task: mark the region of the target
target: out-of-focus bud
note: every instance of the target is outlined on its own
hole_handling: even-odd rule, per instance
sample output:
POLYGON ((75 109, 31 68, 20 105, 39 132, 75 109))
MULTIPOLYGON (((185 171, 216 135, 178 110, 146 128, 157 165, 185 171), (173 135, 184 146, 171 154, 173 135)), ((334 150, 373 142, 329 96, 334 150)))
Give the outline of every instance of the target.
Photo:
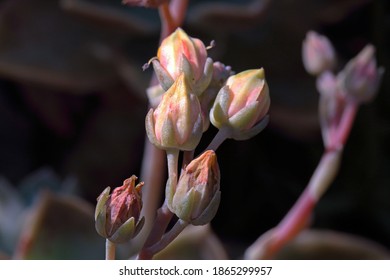
POLYGON ((170 1, 168 0, 122 0, 122 3, 126 5, 135 6, 145 7, 150 8, 157 8, 161 5, 170 1))
POLYGON ((336 62, 335 52, 333 47, 331 43, 327 37, 320 35, 313 31, 309 31, 307 34, 302 46, 302 54, 303 64, 305 68, 308 73, 314 75, 318 75, 325 71, 332 69, 336 62))
POLYGON ((150 109, 146 117, 145 125, 147 134, 150 141, 159 148, 165 150, 169 149, 190 150, 194 150, 201 138, 203 130, 203 122, 200 104, 198 99, 192 92, 187 80, 183 73, 163 96, 162 100, 156 109, 150 109))
POLYGON ((213 63, 213 74, 211 82, 209 87, 215 87, 220 89, 224 84, 228 78, 234 74, 234 73, 231 68, 231 66, 228 66, 218 61, 213 63))
POLYGON ((247 70, 232 76, 228 78, 226 84, 219 92, 210 113, 210 120, 213 125, 220 129, 230 129, 232 134, 231 138, 238 140, 243 140, 248 139, 259 133, 267 125, 268 119, 267 115, 270 105, 269 89, 265 77, 263 68, 259 69, 247 70))
POLYGON ((213 62, 213 69, 214 67, 212 79, 209 85, 205 91, 199 96, 199 100, 201 105, 202 113, 204 122, 204 126, 203 131, 207 130, 210 124, 209 115, 210 110, 219 91, 229 77, 234 74, 230 66, 226 66, 220 62, 213 62))
POLYGON ((384 70, 383 68, 377 68, 375 56, 375 48, 371 45, 367 45, 357 56, 348 62, 343 71, 340 72, 338 76, 338 80, 342 89, 347 98, 350 98, 358 102, 369 102, 374 98, 380 83, 384 70))
POLYGON ((195 225, 203 225, 209 223, 214 217, 218 209, 220 200, 220 173, 216 155, 214 151, 208 150, 192 161, 186 166, 182 172, 177 185, 175 188, 172 184, 168 184, 166 190, 166 195, 170 211, 176 214, 182 220, 195 225))
POLYGON ((183 72, 194 90, 195 94, 199 95, 206 89, 210 82, 212 77, 213 67, 212 59, 207 57, 207 51, 205 45, 199 39, 190 37, 180 28, 179 28, 169 36, 163 40, 158 50, 157 59, 152 59, 151 62, 161 85, 167 91, 177 78, 182 74, 183 72))
POLYGON ((144 223, 144 217, 140 218, 140 214, 142 207, 141 188, 143 185, 143 181, 135 186, 135 182, 138 178, 134 175, 125 180, 122 186, 114 189, 110 196, 110 187, 106 188, 97 199, 97 205, 95 211, 95 228, 100 235, 114 243, 124 243, 136 236, 141 229, 144 223))

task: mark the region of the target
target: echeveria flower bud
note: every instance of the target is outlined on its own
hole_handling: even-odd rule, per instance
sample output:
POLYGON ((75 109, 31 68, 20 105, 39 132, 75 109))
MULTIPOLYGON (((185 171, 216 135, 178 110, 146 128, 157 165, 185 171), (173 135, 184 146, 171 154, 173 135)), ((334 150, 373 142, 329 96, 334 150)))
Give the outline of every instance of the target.
POLYGON ((103 237, 114 243, 124 243, 136 236, 141 229, 144 223, 144 217, 140 218, 140 214, 142 207, 141 188, 143 185, 143 181, 135 186, 135 182, 138 178, 134 175, 125 180, 122 186, 114 189, 110 196, 110 187, 107 187, 97 199, 97 205, 95 211, 95 226, 98 233, 103 237))
POLYGON ((198 144, 201 138, 203 131, 203 122, 200 104, 198 98, 192 92, 183 73, 163 96, 162 100, 155 110, 151 109, 146 117, 146 130, 150 141, 159 148, 165 149, 193 150, 198 144))
POLYGON ((232 133, 231 138, 238 140, 242 140, 247 139, 257 134, 264 128, 267 123, 266 115, 269 109, 270 105, 269 89, 265 77, 263 68, 259 69, 247 70, 229 77, 224 87, 219 92, 210 113, 210 122, 219 129, 226 128, 230 129, 232 133))
POLYGON ((211 81, 213 69, 213 63, 211 59, 207 57, 207 51, 205 45, 199 39, 190 37, 180 28, 179 28, 169 36, 163 40, 158 50, 157 59, 152 59, 154 69, 162 87, 163 87, 166 91, 183 72, 197 95, 202 93, 207 87, 211 81))
POLYGON ((303 64, 307 72, 313 75, 318 75, 327 70, 331 70, 335 64, 336 60, 334 48, 328 38, 313 31, 309 31, 307 34, 302 46, 302 54, 303 64))
POLYGON ((202 225, 210 222, 214 217, 219 206, 220 198, 220 173, 216 155, 214 151, 208 150, 192 161, 186 166, 182 172, 176 187, 175 188, 170 184, 167 185, 166 194, 169 209, 178 216, 182 220, 195 225, 202 225))
POLYGON ((377 68, 375 56, 374 58, 375 49, 372 45, 368 45, 353 59, 347 64, 342 72, 338 76, 338 80, 339 84, 347 98, 351 98, 359 102, 368 102, 372 100, 377 92, 384 69, 382 68, 377 68))

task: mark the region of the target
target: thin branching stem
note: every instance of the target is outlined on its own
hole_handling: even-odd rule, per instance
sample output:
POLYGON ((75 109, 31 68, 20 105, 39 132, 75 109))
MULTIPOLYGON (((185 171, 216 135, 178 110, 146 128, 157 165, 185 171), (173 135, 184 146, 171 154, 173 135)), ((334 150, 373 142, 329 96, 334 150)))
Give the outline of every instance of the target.
POLYGON ((342 152, 349 135, 356 116, 358 105, 354 102, 347 103, 335 132, 331 134, 330 144, 326 149, 316 169, 307 186, 302 194, 294 205, 277 227, 271 230, 262 236, 252 245, 246 251, 245 257, 251 259, 268 259, 273 258, 278 251, 288 242, 297 236, 307 225, 310 219, 313 210, 317 203, 333 182, 339 170, 342 152))
POLYGON ((216 151, 221 144, 228 138, 231 136, 231 130, 226 127, 221 127, 223 128, 219 129, 217 133, 209 145, 206 149, 207 150, 211 150, 216 151))
POLYGON ((172 228, 172 229, 167 232, 161 239, 161 240, 147 249, 151 255, 155 255, 156 254, 168 246, 184 229, 188 224, 189 223, 180 219, 176 222, 176 223, 172 228))

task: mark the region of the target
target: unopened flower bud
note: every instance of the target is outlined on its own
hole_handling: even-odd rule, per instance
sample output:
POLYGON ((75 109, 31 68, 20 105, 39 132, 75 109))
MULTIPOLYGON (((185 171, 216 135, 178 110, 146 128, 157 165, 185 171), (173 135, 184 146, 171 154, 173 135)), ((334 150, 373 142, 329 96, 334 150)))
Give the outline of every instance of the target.
POLYGON ((151 142, 160 149, 166 149, 193 150, 198 144, 201 138, 203 130, 203 122, 200 104, 198 98, 192 93, 189 85, 183 73, 164 95, 160 103, 155 110, 151 108, 147 115, 145 123, 148 137, 151 142))
POLYGON ((171 184, 167 185, 166 194, 169 209, 181 219, 194 225, 202 225, 210 222, 214 217, 219 206, 220 198, 220 173, 216 155, 214 151, 208 150, 195 159, 190 162, 184 169, 175 188, 171 184))
POLYGON ((374 98, 380 83, 381 78, 384 72, 384 68, 377 68, 375 56, 375 48, 371 45, 367 45, 356 57, 349 61, 342 72, 338 76, 338 80, 342 89, 347 98, 350 98, 358 102, 369 102, 374 98))
POLYGON ((229 77, 225 85, 219 92, 210 113, 210 122, 219 129, 226 128, 230 129, 232 133, 231 138, 238 140, 245 140, 259 133, 265 126, 268 120, 267 115, 270 105, 269 89, 265 77, 263 68, 259 69, 247 70, 229 77))
POLYGON ((334 48, 328 38, 313 31, 309 31, 307 34, 302 46, 302 54, 303 64, 307 72, 313 75, 318 75, 327 70, 331 70, 335 64, 336 61, 334 48))
POLYGON ((212 59, 207 57, 207 51, 205 46, 202 41, 196 38, 189 37, 181 28, 179 28, 169 36, 163 40, 157 54, 157 59, 152 59, 153 66, 160 83, 166 91, 183 72, 198 96, 200 94, 206 89, 210 82, 212 77, 213 67, 212 59))
POLYGON ((138 178, 134 175, 127 179, 126 179, 121 187, 115 188, 110 195, 110 187, 107 187, 97 199, 97 205, 95 211, 95 226, 98 233, 103 237, 114 243, 124 243, 136 236, 141 229, 144 223, 144 217, 140 218, 140 214, 142 207, 141 188, 143 185, 143 181, 135 186, 135 182, 138 178))

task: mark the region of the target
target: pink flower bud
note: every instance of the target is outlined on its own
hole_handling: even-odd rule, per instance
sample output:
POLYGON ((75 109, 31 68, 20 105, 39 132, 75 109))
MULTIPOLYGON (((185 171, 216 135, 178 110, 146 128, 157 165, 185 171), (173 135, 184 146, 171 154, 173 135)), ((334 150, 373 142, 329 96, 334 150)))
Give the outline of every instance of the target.
POLYGON ((141 188, 143 185, 143 181, 136 186, 134 185, 137 178, 135 175, 125 180, 122 186, 115 189, 110 196, 110 189, 108 186, 98 198, 98 201, 95 212, 96 229, 99 234, 104 237, 115 243, 122 243, 127 241, 135 236, 143 226, 143 218, 140 220, 140 214, 142 207, 141 188))
MULTIPOLYGON (((218 208, 220 200, 220 173, 216 155, 214 151, 208 150, 192 161, 186 166, 182 172, 175 190, 167 189, 168 206, 172 212, 176 214, 181 219, 195 225, 202 225, 211 221, 214 217, 218 208)), ((168 185, 168 188, 172 188, 172 185, 168 185)))
POLYGON ((202 135, 203 129, 203 124, 201 108, 198 98, 192 92, 183 73, 163 96, 162 100, 155 110, 151 109, 146 118, 146 130, 150 141, 156 146, 162 149, 168 149, 193 150, 198 144, 202 135))
POLYGON ((187 35, 181 28, 179 28, 165 39, 163 41, 158 51, 157 57, 161 64, 168 72, 174 80, 180 76, 181 72, 181 68, 183 56, 187 59, 190 64, 195 80, 197 80, 201 77, 206 60, 207 56, 206 48, 202 41, 196 38, 192 38, 187 35))
POLYGON ((313 75, 318 75, 327 70, 331 70, 336 62, 335 53, 334 49, 331 43, 327 37, 320 35, 313 31, 309 31, 307 34, 302 46, 302 57, 304 66, 307 72, 313 75))
POLYGON ((268 86, 266 82, 263 68, 259 69, 245 71, 229 77, 224 87, 219 92, 214 103, 213 107, 210 112, 210 120, 216 128, 229 127, 233 132, 233 138, 237 140, 242 140, 250 138, 259 132, 264 128, 265 123, 261 122, 265 117, 268 112, 270 105, 270 99, 268 86))
POLYGON ((369 102, 374 98, 380 83, 381 78, 384 72, 384 68, 377 68, 375 56, 374 58, 375 49, 372 45, 368 45, 353 59, 349 61, 342 72, 338 76, 339 83, 346 97, 359 102, 369 102))
POLYGON ((202 41, 196 38, 189 37, 181 28, 179 28, 169 36, 163 40, 158 50, 157 59, 152 59, 153 66, 162 87, 167 90, 179 76, 183 73, 193 87, 197 95, 201 94, 207 87, 211 81, 213 69, 213 63, 211 59, 207 57, 207 51, 205 46, 202 41))

